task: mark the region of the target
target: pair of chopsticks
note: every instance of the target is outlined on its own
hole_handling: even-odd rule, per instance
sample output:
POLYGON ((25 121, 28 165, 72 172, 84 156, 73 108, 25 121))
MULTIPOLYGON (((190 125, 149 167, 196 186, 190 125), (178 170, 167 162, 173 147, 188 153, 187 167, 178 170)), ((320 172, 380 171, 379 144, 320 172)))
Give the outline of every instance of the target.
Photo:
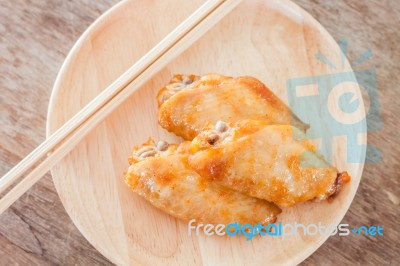
POLYGON ((48 171, 65 156, 97 125, 139 88, 145 84, 149 79, 190 46, 239 4, 242 0, 209 0, 199 8, 155 46, 101 93, 48 138, 5 175, 0 180, 0 195, 14 184, 16 185, 0 199, 0 215, 18 199, 48 171))

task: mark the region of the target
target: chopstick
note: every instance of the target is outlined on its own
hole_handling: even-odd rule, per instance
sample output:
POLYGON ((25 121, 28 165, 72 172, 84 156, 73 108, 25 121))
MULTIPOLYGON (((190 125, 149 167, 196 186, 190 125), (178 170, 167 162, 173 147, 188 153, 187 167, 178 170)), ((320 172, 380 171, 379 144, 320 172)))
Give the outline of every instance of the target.
POLYGON ((239 4, 242 0, 208 0, 139 60, 80 111, 69 120, 5 175, 0 180, 0 194, 10 187, 31 168, 31 172, 27 175, 0 199, 0 214, 18 199, 48 171, 65 156, 96 126, 138 89, 146 83, 149 79, 190 46, 239 4))

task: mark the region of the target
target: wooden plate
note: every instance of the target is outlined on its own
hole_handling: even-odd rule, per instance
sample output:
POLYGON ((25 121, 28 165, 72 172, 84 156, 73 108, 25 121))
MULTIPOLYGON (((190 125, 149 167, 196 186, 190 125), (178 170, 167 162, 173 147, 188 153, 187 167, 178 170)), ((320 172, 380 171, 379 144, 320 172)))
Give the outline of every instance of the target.
MULTIPOLYGON (((201 264, 211 265, 288 264, 299 263, 311 254, 326 240, 328 236, 300 236, 283 239, 278 237, 258 237, 248 242, 242 237, 224 237, 188 236, 187 222, 178 220, 158 210, 129 190, 123 181, 123 174, 128 165, 127 159, 133 146, 143 143, 150 135, 157 140, 180 141, 176 137, 162 129, 157 123, 156 93, 170 78, 174 73, 203 73, 214 72, 233 76, 250 75, 260 79, 286 102, 288 98, 286 87, 288 79, 335 73, 330 67, 315 59, 315 54, 319 51, 334 63, 341 64, 341 54, 337 44, 318 22, 303 10, 289 1, 267 0, 246 0, 183 54, 177 58, 130 98, 92 132, 61 162, 52 171, 53 179, 61 200, 74 223, 95 248, 116 264, 184 265, 201 264)), ((99 18, 81 37, 68 56, 59 74, 53 92, 49 109, 47 133, 52 133, 93 98, 197 8, 201 5, 203 1, 155 1, 134 0, 123 1, 99 18)), ((348 209, 357 189, 363 169, 363 163, 346 163, 346 141, 340 141, 334 145, 334 164, 341 170, 347 170, 352 176, 351 184, 331 203, 308 203, 285 209, 278 219, 283 223, 324 224, 338 224, 348 209)), ((366 136, 362 134, 359 138, 360 143, 366 143, 366 136)), ((365 113, 362 108, 355 113, 361 118, 365 113)), ((343 69, 352 70, 345 59, 343 69)), ((365 154, 360 152, 360 162, 364 162, 365 154)))

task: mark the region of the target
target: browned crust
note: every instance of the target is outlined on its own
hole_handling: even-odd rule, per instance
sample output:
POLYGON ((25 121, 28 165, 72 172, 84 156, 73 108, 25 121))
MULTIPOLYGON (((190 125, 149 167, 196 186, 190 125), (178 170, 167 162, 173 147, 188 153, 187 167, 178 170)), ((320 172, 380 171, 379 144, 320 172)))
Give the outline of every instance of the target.
POLYGON ((213 159, 209 161, 203 165, 192 165, 193 169, 200 174, 200 175, 212 180, 217 181, 218 181, 222 180, 225 174, 227 166, 228 166, 226 161, 224 160, 222 155, 222 151, 217 149, 212 149, 208 150, 208 157, 213 159))
POLYGON ((328 200, 333 200, 339 194, 342 189, 344 184, 350 182, 351 178, 349 174, 345 171, 346 172, 339 173, 338 172, 337 177, 335 180, 334 186, 334 190, 331 195, 330 194, 328 200))
POLYGON ((257 79, 252 77, 246 76, 236 78, 236 80, 243 84, 246 84, 253 92, 261 97, 271 104, 274 108, 282 112, 287 113, 290 119, 290 124, 302 130, 302 131, 306 131, 310 126, 299 119, 282 100, 271 91, 267 86, 257 79))
POLYGON ((282 111, 289 111, 287 106, 264 84, 257 79, 252 77, 246 76, 241 76, 243 77, 238 77, 234 80, 237 81, 248 86, 245 87, 249 87, 256 94, 261 96, 261 97, 269 102, 275 108, 282 111))
POLYGON ((199 133, 199 132, 189 125, 184 123, 179 124, 175 124, 173 120, 171 118, 170 108, 168 108, 169 102, 165 102, 163 107, 159 108, 158 117, 158 121, 161 127, 162 127, 168 131, 185 139, 194 139, 199 133))

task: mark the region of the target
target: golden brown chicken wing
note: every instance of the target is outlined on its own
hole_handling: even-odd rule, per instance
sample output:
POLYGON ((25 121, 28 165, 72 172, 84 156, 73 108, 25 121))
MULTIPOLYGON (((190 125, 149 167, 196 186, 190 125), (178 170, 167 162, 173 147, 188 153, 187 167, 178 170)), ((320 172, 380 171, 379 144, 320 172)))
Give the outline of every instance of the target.
POLYGON ((189 149, 190 153, 189 160, 190 165, 199 175, 213 181, 249 195, 275 203, 280 206, 290 206, 296 203, 314 199, 323 200, 337 194, 342 183, 348 181, 349 177, 346 172, 340 174, 337 169, 328 164, 316 151, 312 143, 306 139, 304 133, 298 129, 289 125, 270 125, 266 122, 260 121, 244 120, 233 126, 218 121, 214 129, 202 131, 191 143, 189 149))
POLYGON ((126 183, 138 194, 148 200, 151 204, 177 218, 187 220, 196 219, 196 222, 216 224, 228 224, 236 221, 242 224, 248 223, 253 224, 260 222, 264 225, 275 222, 277 216, 281 211, 276 205, 269 202, 251 197, 227 188, 202 177, 190 168, 187 159, 187 152, 188 142, 182 144, 178 147, 177 145, 169 145, 162 141, 156 145, 151 141, 140 147, 136 147, 130 159, 130 166, 125 176, 126 183))
POLYGON ((157 97, 159 108, 159 121, 160 125, 169 131, 188 140, 192 140, 203 128, 207 122, 215 123, 219 120, 230 122, 236 122, 245 119, 261 120, 271 124, 290 124, 304 130, 309 126, 301 122, 281 100, 262 83, 257 79, 250 77, 241 77, 235 78, 223 76, 215 74, 201 76, 189 75, 175 75, 168 85, 160 90, 157 97))

